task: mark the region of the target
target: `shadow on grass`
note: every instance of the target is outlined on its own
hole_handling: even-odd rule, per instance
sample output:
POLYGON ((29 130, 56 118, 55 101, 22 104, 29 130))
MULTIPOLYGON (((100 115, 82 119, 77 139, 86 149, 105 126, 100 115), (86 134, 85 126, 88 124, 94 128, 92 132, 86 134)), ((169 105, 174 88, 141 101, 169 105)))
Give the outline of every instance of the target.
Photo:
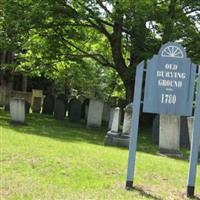
MULTIPOLYGON (((74 142, 78 141, 88 143, 99 145, 104 145, 104 138, 107 131, 106 128, 96 129, 97 130, 90 129, 86 129, 86 125, 82 122, 81 124, 76 124, 70 123, 68 119, 61 121, 56 120, 51 116, 40 114, 27 114, 26 119, 27 124, 23 126, 14 125, 9 122, 10 118, 9 113, 4 111, 0 110, 0 125, 7 128, 20 132, 20 133, 36 135, 55 139, 67 142, 74 142)), ((141 129, 139 135, 138 140, 137 151, 154 155, 157 155, 158 150, 158 146, 151 143, 151 134, 149 133, 150 129, 141 129)), ((127 148, 119 148, 126 151, 127 151, 127 148)))
MULTIPOLYGON (((135 191, 139 192, 141 196, 146 196, 144 197, 150 198, 156 200, 164 200, 162 198, 158 197, 147 192, 142 188, 140 187, 135 187, 134 186, 133 191, 135 191)), ((130 191, 132 191, 131 189, 130 191)))
POLYGON ((102 145, 103 145, 104 137, 106 131, 103 129, 94 130, 86 129, 84 124, 73 124, 71 123, 67 120, 59 121, 55 120, 52 116, 43 115, 39 114, 31 114, 27 115, 26 120, 27 124, 23 126, 21 125, 14 125, 10 123, 10 118, 8 113, 1 111, 0 112, 0 126, 22 133, 27 134, 39 135, 40 136, 53 138, 59 140, 73 142, 78 141, 82 141, 95 144, 102 145))

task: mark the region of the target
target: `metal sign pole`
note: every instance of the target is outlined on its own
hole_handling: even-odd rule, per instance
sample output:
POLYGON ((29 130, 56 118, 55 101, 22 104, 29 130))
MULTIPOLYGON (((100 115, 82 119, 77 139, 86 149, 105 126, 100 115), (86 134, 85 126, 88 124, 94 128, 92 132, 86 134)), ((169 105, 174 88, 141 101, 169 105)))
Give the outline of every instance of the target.
POLYGON ((139 123, 140 107, 141 101, 142 87, 143 79, 144 65, 144 61, 137 66, 136 75, 135 87, 134 94, 133 107, 133 111, 134 115, 132 115, 131 130, 131 135, 129 147, 129 151, 128 166, 127 174, 126 189, 132 189, 133 187, 133 183, 135 166, 136 148, 137 144, 138 128, 139 123))
POLYGON ((198 82, 198 87, 196 101, 196 105, 194 117, 193 131, 192 134, 191 147, 190 160, 189 173, 187 189, 187 195, 188 197, 192 197, 194 196, 195 184, 196 175, 198 159, 198 153, 200 142, 200 104, 200 77, 199 75, 198 82))

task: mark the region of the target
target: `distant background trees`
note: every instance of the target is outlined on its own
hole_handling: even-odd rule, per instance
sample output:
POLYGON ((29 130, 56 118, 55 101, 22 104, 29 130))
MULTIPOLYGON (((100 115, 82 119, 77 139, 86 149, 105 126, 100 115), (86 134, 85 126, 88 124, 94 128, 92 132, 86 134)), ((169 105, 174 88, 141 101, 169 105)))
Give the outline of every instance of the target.
POLYGON ((1 64, 1 68, 8 68, 35 76, 42 74, 53 80, 57 88, 63 89, 70 94, 78 94, 82 93, 86 95, 94 96, 108 100, 112 96, 125 97, 129 103, 132 99, 136 65, 143 60, 149 59, 152 55, 156 53, 162 44, 171 41, 177 41, 187 48, 188 54, 195 63, 200 63, 200 35, 199 31, 200 17, 200 0, 146 0, 142 1, 122 0, 49 0, 1 0, 0 7, 0 44, 1 60, 5 59, 3 55, 6 50, 15 54, 15 59, 8 65, 1 64))

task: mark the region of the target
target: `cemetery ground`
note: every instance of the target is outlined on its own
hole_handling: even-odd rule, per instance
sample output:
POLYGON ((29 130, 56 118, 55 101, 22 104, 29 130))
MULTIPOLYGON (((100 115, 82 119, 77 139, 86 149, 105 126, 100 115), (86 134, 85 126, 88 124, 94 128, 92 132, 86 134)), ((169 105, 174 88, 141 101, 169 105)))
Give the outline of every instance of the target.
MULTIPOLYGON (((68 120, 60 121, 56 121, 53 117, 36 114, 31 114, 27 116, 27 124, 24 126, 11 125, 9 121, 9 114, 0 110, 0 178, 0 199, 13 199, 11 200, 23 199, 27 200, 32 199, 87 199, 122 199, 153 199, 157 200, 162 199, 186 199, 186 189, 188 170, 189 165, 188 160, 189 152, 183 148, 185 159, 179 159, 169 158, 157 155, 158 147, 150 142, 150 129, 140 130, 136 164, 135 184, 136 188, 132 191, 125 190, 128 150, 123 148, 103 146, 104 137, 106 133, 106 129, 90 130, 86 129, 84 124, 79 125, 70 123, 68 120)), ((198 165, 198 170, 196 184, 196 199, 200 199, 200 165, 198 165)))

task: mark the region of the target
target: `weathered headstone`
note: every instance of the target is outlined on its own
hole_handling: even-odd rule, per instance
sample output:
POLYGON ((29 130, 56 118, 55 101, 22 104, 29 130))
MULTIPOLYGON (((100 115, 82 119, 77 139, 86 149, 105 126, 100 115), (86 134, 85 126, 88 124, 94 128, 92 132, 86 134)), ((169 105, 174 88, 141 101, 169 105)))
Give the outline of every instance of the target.
POLYGON ((165 154, 181 156, 182 155, 180 152, 180 117, 178 116, 160 114, 160 122, 159 141, 159 147, 160 153, 164 153, 165 154))
POLYGON ((58 94, 57 98, 56 99, 62 100, 65 106, 65 111, 67 111, 68 107, 68 97, 64 94, 58 94))
POLYGON ((127 105, 124 110, 124 119, 123 123, 122 134, 129 135, 130 133, 131 128, 132 112, 132 105, 133 107, 132 103, 131 103, 127 105))
POLYGON ((108 127, 109 131, 111 128, 114 115, 115 109, 114 107, 111 107, 110 112, 109 122, 108 127))
POLYGON ((81 119, 81 103, 78 99, 74 99, 70 104, 69 111, 70 115, 69 113, 69 118, 71 122, 76 123, 80 123, 81 119))
POLYGON ((11 122, 13 123, 17 123, 21 124, 25 123, 25 103, 24 99, 18 98, 11 98, 10 101, 10 108, 11 122))
POLYGON ((110 132, 112 132, 114 134, 119 134, 119 129, 121 118, 121 112, 119 107, 116 107, 114 113, 113 119, 110 132))
POLYGON ((29 102, 25 100, 25 113, 28 114, 30 110, 30 103, 29 102))
MULTIPOLYGON (((188 130, 187 121, 186 117, 181 117, 180 126, 180 147, 184 147, 189 148, 189 139, 188 130)), ((160 116, 158 115, 157 114, 154 118, 153 122, 152 131, 152 142, 155 144, 159 145, 159 127, 160 125, 159 120, 160 116)))
POLYGON ((102 123, 103 107, 103 102, 99 100, 90 100, 88 112, 87 123, 87 127, 101 127, 102 123))
POLYGON ((42 112, 43 114, 47 114, 52 115, 54 110, 54 102, 55 104, 54 96, 50 94, 47 94, 44 99, 43 104, 42 112))
POLYGON ((59 99, 56 99, 55 103, 54 112, 54 118, 58 120, 64 120, 66 114, 65 109, 65 105, 63 101, 59 99))
POLYGON ((129 146, 129 139, 130 139, 129 135, 121 134, 119 128, 121 121, 121 109, 118 107, 116 107, 114 111, 113 119, 112 123, 111 130, 107 132, 106 137, 105 135, 104 145, 114 146, 127 147, 129 146))
POLYGON ((33 113, 40 113, 41 109, 42 99, 41 97, 34 97, 33 101, 32 110, 33 113))
POLYGON ((32 94, 31 103, 31 107, 32 107, 34 102, 34 98, 37 97, 41 98, 43 101, 43 91, 38 89, 32 89, 32 94))
POLYGON ((105 124, 108 124, 109 122, 110 115, 110 111, 111 107, 109 103, 104 103, 103 112, 103 114, 102 119, 105 124))
POLYGON ((68 116, 70 116, 71 105, 74 103, 72 102, 77 100, 76 97, 71 97, 71 98, 68 103, 68 116))

